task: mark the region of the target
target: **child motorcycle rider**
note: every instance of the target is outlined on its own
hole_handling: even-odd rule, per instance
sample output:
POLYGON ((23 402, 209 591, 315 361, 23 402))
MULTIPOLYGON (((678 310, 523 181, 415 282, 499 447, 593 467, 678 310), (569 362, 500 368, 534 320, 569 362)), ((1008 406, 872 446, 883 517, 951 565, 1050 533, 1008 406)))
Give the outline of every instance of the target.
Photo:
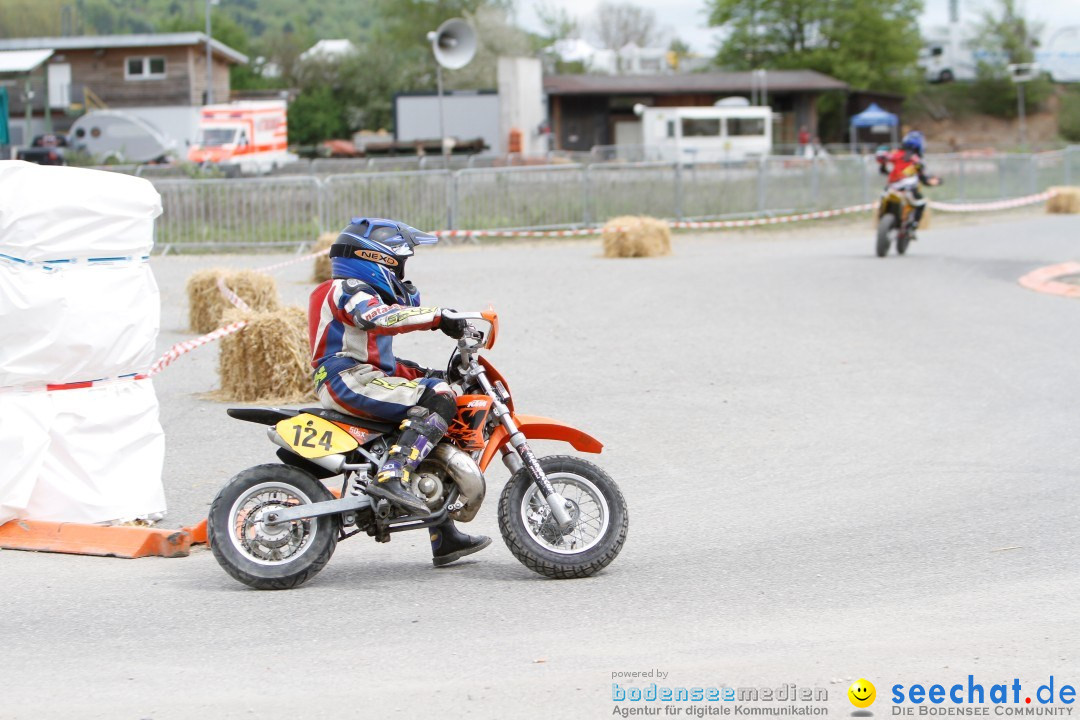
POLYGON ((926 200, 920 192, 920 183, 933 186, 940 183, 939 178, 926 176, 923 160, 924 150, 924 135, 920 132, 914 129, 904 136, 900 149, 891 151, 880 150, 876 154, 880 173, 888 175, 888 187, 908 195, 914 208, 914 214, 911 239, 915 239, 914 231, 918 226, 925 210, 926 200))
MULTIPOLYGON (((431 514, 423 500, 406 489, 416 469, 445 434, 457 411, 454 392, 441 373, 395 357, 392 347, 392 335, 419 330, 438 330, 455 339, 462 338, 466 321, 446 317, 440 307, 421 307, 418 290, 404 278, 404 265, 417 246, 435 244, 439 238, 392 219, 354 218, 329 248, 332 281, 313 292, 309 319, 312 329, 312 363, 318 398, 323 407, 354 416, 400 423, 400 435, 367 490, 368 495, 384 499, 417 515, 431 514)), ((484 548, 492 541, 487 537, 462 534, 449 518, 430 530, 434 565, 441 566, 484 548)))

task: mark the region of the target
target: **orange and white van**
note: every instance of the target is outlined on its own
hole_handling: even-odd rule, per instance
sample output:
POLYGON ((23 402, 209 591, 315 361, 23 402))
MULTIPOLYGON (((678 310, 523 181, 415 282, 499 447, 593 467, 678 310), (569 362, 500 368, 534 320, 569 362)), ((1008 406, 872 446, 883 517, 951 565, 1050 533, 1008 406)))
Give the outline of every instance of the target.
POLYGON ((238 166, 241 174, 260 174, 297 159, 287 150, 287 106, 284 100, 267 101, 240 101, 232 103, 203 106, 200 117, 198 138, 188 151, 188 160, 195 163, 209 163, 238 166))

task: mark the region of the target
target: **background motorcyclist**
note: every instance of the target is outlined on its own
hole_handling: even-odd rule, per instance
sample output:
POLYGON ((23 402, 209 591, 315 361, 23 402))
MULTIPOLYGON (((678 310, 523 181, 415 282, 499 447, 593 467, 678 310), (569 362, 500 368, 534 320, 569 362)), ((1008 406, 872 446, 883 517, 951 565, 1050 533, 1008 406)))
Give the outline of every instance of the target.
MULTIPOLYGON (((404 265, 417 246, 435 244, 439 238, 397 221, 373 218, 355 218, 330 247, 331 279, 312 294, 309 319, 317 396, 324 407, 358 417, 401 423, 399 437, 366 490, 370 496, 383 498, 418 515, 430 514, 425 501, 407 489, 416 469, 440 441, 456 413, 455 395, 442 373, 394 357, 392 335, 413 331, 438 329, 454 339, 462 337, 466 321, 445 317, 442 307, 421 307, 419 292, 404 276, 404 265)), ((491 538, 460 533, 450 519, 430 530, 434 565, 441 566, 488 546, 491 538)))
POLYGON ((880 172, 888 176, 888 188, 907 195, 914 209, 914 216, 912 224, 912 239, 925 210, 926 200, 920 192, 920 183, 933 186, 939 184, 939 178, 926 175, 923 160, 925 140, 923 134, 915 129, 905 134, 900 149, 889 151, 880 149, 876 154, 880 172))

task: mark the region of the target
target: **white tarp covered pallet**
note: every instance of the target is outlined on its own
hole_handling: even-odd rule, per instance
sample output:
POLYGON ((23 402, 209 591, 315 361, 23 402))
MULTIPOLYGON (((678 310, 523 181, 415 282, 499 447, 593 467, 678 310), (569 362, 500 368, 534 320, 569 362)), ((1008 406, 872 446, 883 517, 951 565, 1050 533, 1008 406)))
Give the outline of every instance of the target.
POLYGON ((161 212, 160 196, 147 180, 114 173, 0 161, 0 499, 0 523, 15 518, 68 522, 108 522, 163 514, 166 505, 161 480, 164 443, 152 381, 133 377, 146 372, 152 362, 160 319, 160 296, 147 260, 153 242, 153 221, 161 212), (92 382, 91 386, 49 391, 48 385, 92 382))

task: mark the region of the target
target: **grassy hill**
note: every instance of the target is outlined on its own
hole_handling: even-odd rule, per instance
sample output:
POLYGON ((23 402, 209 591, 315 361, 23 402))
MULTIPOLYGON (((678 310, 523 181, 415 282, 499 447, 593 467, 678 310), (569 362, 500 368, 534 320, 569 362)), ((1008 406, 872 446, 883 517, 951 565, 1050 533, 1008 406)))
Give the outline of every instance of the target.
MULTIPOLYGON (((0 37, 129 33, 170 31, 181 25, 188 26, 203 21, 206 0, 3 0, 3 10, 0 14, 0 37)), ((221 0, 213 12, 234 20, 253 41, 286 33, 295 33, 306 41, 329 37, 361 39, 368 36, 378 14, 378 3, 347 0, 221 0)))

